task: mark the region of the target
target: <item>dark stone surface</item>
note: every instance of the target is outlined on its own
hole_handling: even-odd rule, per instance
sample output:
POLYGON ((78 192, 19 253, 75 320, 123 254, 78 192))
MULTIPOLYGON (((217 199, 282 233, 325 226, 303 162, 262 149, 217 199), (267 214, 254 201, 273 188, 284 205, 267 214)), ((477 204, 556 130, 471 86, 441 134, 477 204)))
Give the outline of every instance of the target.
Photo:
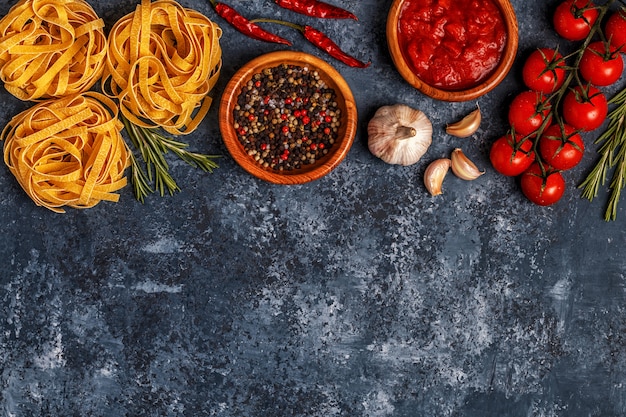
MULTIPOLYGON (((183 191, 165 199, 154 195, 141 205, 126 187, 119 202, 59 215, 33 205, 6 168, 0 171, 0 256, 0 414, 4 416, 200 416, 253 417, 292 416, 445 417, 468 416, 614 417, 626 415, 626 285, 624 252, 626 216, 621 206, 617 222, 603 222, 604 194, 591 204, 574 188, 595 161, 594 134, 586 136, 589 149, 581 166, 565 174, 570 187, 561 203, 542 209, 526 202, 514 180, 497 175, 488 164, 489 143, 506 130, 504 110, 512 95, 521 90, 519 64, 529 49, 558 43, 547 18, 556 1, 513 1, 520 23, 520 55, 513 71, 495 91, 478 100, 486 118, 474 139, 456 139, 444 134, 443 127, 473 109, 475 102, 450 104, 430 100, 405 84, 393 66, 385 43, 385 20, 391 1, 349 0, 340 3, 360 16, 359 22, 321 22, 279 10, 270 0, 230 3, 249 16, 275 16, 317 26, 356 56, 373 61, 370 69, 351 69, 325 56, 288 29, 275 29, 295 42, 293 47, 330 60, 352 87, 361 117, 356 142, 344 162, 327 177, 303 186, 276 186, 253 179, 228 157, 217 128, 217 101, 198 130, 186 138, 196 150, 224 155, 214 174, 204 174, 172 159, 173 172, 183 191), (426 111, 435 126, 434 142, 425 158, 413 167, 389 166, 372 156, 367 149, 366 123, 380 105, 404 103, 426 111), (448 175, 442 196, 431 198, 421 184, 425 164, 459 146, 487 173, 475 182, 465 182, 448 175)), ((206 1, 186 0, 181 3, 205 13, 223 26, 224 69, 214 94, 217 99, 238 67, 261 53, 282 48, 244 38, 216 17, 206 1)), ((134 9, 137 0, 91 2, 109 26, 134 9)), ((0 91, 0 124, 29 106, 0 91)), ((5 15, 10 5, 3 1, 0 14, 5 15)))

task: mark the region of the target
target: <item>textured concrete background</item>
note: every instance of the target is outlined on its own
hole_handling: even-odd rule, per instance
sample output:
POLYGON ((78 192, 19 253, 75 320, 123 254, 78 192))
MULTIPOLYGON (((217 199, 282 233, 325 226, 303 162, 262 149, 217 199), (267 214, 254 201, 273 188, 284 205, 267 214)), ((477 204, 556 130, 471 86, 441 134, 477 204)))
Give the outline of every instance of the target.
MULTIPOLYGON (((254 179, 231 160, 219 136, 216 104, 197 132, 186 138, 195 150, 223 155, 219 169, 208 175, 172 159, 173 173, 184 190, 171 197, 150 196, 142 206, 126 187, 119 204, 101 203, 96 208, 59 215, 33 205, 6 168, 0 170, 0 257, 0 415, 9 417, 54 416, 393 417, 471 416, 614 417, 626 415, 626 261, 624 257, 626 200, 615 223, 603 222, 604 196, 592 204, 582 199, 575 187, 595 161, 593 135, 586 137, 589 149, 582 165, 565 175, 570 187, 562 201, 549 209, 528 204, 513 180, 497 175, 488 163, 488 145, 505 130, 505 109, 512 95, 520 91, 520 61, 532 47, 557 45, 548 18, 556 1, 513 0, 520 24, 520 56, 510 76, 494 91, 478 101, 486 117, 478 134, 469 140, 447 137, 442 128, 474 108, 475 102, 451 104, 432 101, 408 86, 394 69, 385 42, 385 20, 391 1, 349 0, 338 2, 358 14, 359 22, 320 22, 277 9, 271 0, 229 2, 249 16, 276 16, 322 28, 346 50, 373 63, 369 69, 351 69, 323 55, 290 30, 276 29, 295 43, 292 47, 327 59, 342 73, 353 89, 360 115, 358 136, 345 161, 327 177, 303 186, 275 186, 254 179), (435 127, 434 143, 423 160, 413 167, 389 166, 372 156, 367 149, 366 123, 380 105, 406 103, 427 112, 435 127), (421 182, 426 163, 447 154, 458 145, 487 173, 475 182, 464 182, 448 175, 442 196, 430 198, 421 182)), ((227 81, 242 64, 262 53, 284 48, 247 39, 221 22, 204 0, 185 0, 181 3, 204 13, 223 26, 224 69, 214 95, 218 100, 227 81)), ((109 27, 135 7, 136 0, 90 2, 109 27)), ((28 106, 1 90, 0 125, 28 106)), ((0 3, 0 15, 5 15, 11 4, 0 3)))

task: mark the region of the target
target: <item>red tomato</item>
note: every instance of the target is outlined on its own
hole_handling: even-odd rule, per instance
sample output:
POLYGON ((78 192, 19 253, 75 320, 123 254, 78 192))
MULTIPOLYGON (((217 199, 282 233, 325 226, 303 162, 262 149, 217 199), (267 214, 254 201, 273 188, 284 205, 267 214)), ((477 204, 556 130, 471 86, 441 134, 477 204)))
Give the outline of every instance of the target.
POLYGON ((539 153, 544 161, 551 166, 560 170, 567 170, 572 168, 580 162, 583 156, 585 147, 582 138, 576 129, 571 126, 564 124, 562 128, 557 123, 545 129, 539 141, 539 153))
POLYGON ((563 83, 566 77, 565 62, 562 55, 555 50, 548 48, 539 48, 531 53, 524 63, 522 74, 525 85, 532 90, 541 92, 545 94, 549 94, 557 90, 563 83))
POLYGON ((553 24, 556 31, 560 36, 567 40, 574 41, 582 40, 586 38, 598 17, 599 13, 594 4, 591 0, 565 0, 557 6, 553 18, 553 24))
POLYGON ((523 139, 522 135, 516 134, 514 139, 510 133, 497 139, 492 145, 490 151, 490 158, 492 165, 496 171, 505 176, 516 176, 522 174, 531 165, 535 158, 535 154, 532 150, 533 144, 530 139, 523 139))
POLYGON ((516 96, 511 103, 509 110, 508 117, 510 125, 514 128, 515 132, 525 136, 535 132, 549 115, 550 111, 550 105, 546 98, 542 93, 534 91, 524 91, 516 96))
POLYGON ((558 202, 564 193, 566 186, 565 182, 560 172, 546 167, 546 172, 544 173, 538 163, 534 162, 521 176, 520 184, 523 194, 531 201, 536 204, 542 206, 546 206, 554 204, 558 202))
POLYGON ((606 21, 605 30, 605 36, 615 48, 621 50, 621 52, 626 52, 626 9, 623 8, 612 13, 606 21))
POLYGON ((611 45, 601 41, 597 41, 589 44, 583 53, 579 66, 579 70, 582 77, 587 81, 597 86, 608 86, 618 81, 622 74, 624 67, 623 60, 617 49, 611 45))
POLYGON ((577 129, 588 131, 596 129, 602 125, 606 118, 608 113, 608 106, 606 96, 596 87, 589 85, 584 88, 577 86, 566 94, 563 100, 563 116, 566 123, 577 129))

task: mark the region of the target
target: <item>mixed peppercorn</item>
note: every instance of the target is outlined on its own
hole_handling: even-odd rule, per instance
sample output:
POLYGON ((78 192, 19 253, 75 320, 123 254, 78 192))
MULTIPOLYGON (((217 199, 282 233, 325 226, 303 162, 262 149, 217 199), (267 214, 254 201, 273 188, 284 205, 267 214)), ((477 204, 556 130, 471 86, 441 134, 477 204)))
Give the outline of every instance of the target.
POLYGON ((234 127, 238 138, 245 150, 257 163, 266 168, 282 171, 296 170, 314 163, 327 154, 337 139, 341 121, 341 111, 338 107, 335 91, 324 82, 317 71, 296 65, 282 64, 276 67, 267 68, 256 74, 243 86, 234 109, 234 127))

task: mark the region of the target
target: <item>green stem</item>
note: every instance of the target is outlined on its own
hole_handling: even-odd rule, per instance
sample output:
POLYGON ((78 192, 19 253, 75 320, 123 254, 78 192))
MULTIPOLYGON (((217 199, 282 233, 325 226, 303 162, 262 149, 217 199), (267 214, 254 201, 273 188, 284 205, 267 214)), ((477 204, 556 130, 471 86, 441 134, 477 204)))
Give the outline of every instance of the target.
POLYGON ((302 32, 304 31, 304 26, 291 22, 277 19, 261 18, 256 18, 258 19, 253 19, 249 22, 256 23, 271 23, 283 25, 299 31, 302 32))

